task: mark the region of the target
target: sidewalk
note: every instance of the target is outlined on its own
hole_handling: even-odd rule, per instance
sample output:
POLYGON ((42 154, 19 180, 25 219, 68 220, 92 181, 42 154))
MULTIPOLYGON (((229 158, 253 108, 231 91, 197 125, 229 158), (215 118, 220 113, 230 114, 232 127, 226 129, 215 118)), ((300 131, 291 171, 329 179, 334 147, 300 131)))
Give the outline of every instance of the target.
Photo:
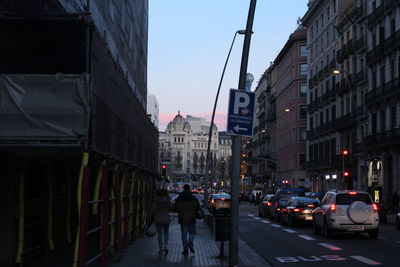
MULTIPOLYGON (((156 236, 152 238, 146 237, 139 239, 134 243, 129 246, 127 251, 124 251, 121 262, 110 263, 109 266, 114 267, 165 267, 182 267, 190 266, 203 267, 210 266, 214 267, 223 266, 228 266, 228 242, 225 242, 225 259, 218 259, 220 242, 215 242, 214 237, 206 224, 201 220, 197 220, 197 232, 194 243, 195 250, 195 254, 190 253, 186 256, 182 255, 182 245, 180 231, 180 227, 177 221, 176 215, 173 215, 169 234, 169 254, 165 256, 158 254, 159 250, 156 236)), ((248 267, 267 267, 271 266, 266 262, 251 248, 240 238, 239 266, 248 267)))

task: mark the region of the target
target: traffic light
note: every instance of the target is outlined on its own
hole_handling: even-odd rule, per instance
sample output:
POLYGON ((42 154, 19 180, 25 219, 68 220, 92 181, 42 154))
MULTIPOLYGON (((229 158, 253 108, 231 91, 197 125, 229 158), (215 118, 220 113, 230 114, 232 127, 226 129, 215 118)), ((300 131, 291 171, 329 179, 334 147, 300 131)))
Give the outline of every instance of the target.
POLYGON ((350 173, 347 171, 346 170, 343 174, 344 177, 346 178, 350 176, 350 173))
POLYGON ((344 156, 348 156, 349 155, 349 151, 346 149, 345 148, 342 152, 343 157, 344 156))
POLYGON ((166 172, 167 166, 164 164, 162 164, 162 176, 166 177, 166 172))

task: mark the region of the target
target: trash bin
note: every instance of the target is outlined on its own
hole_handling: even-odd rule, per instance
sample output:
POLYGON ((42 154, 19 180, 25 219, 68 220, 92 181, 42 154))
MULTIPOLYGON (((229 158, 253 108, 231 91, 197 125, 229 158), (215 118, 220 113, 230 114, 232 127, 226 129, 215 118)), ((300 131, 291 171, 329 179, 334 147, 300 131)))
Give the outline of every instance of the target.
POLYGON ((221 217, 214 217, 214 227, 215 241, 229 241, 230 235, 230 217, 228 216, 225 216, 221 217))

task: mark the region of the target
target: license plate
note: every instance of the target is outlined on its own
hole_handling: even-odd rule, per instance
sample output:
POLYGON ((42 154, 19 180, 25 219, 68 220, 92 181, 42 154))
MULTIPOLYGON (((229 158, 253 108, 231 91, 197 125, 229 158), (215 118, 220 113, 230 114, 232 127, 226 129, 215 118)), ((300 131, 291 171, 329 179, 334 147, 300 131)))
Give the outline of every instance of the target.
POLYGON ((363 231, 364 230, 364 226, 358 225, 353 225, 355 226, 350 226, 349 230, 352 231, 363 231))
POLYGON ((229 208, 229 203, 228 203, 224 201, 220 201, 216 203, 216 208, 229 208))

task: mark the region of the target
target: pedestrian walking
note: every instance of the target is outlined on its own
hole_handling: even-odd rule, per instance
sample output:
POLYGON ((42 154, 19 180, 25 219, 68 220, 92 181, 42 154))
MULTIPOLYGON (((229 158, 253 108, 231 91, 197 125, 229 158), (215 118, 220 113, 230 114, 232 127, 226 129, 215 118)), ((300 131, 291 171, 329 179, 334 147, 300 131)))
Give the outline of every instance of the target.
POLYGON ((398 210, 398 209, 400 198, 396 191, 394 191, 394 193, 392 197, 392 202, 393 214, 397 214, 398 210))
POLYGON ((176 200, 174 210, 178 212, 178 221, 181 226, 181 234, 182 240, 183 250, 182 254, 187 255, 189 248, 192 253, 195 253, 194 246, 194 240, 196 232, 196 216, 199 209, 200 211, 200 205, 198 199, 192 195, 189 184, 185 184, 183 188, 183 192, 180 194, 176 200))
POLYGON ((156 200, 155 223, 157 228, 158 238, 159 250, 159 254, 168 254, 169 227, 170 221, 171 221, 169 212, 170 213, 172 206, 171 200, 166 189, 161 188, 161 189, 157 191, 156 200))

